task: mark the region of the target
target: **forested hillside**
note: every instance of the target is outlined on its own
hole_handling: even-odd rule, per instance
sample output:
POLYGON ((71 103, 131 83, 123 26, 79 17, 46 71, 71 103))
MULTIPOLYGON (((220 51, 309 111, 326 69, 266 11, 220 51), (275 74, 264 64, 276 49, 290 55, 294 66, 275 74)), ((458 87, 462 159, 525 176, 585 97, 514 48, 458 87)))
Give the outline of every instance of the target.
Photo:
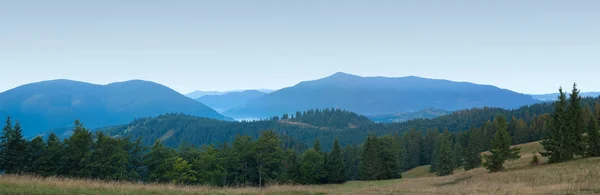
MULTIPOLYGON (((457 120, 447 125, 460 124, 453 128, 461 128, 462 122, 474 124, 465 130, 441 131, 435 128, 417 130, 420 124, 415 122, 386 125, 371 123, 362 116, 340 110, 313 110, 290 116, 277 117, 267 120, 252 122, 228 122, 177 114, 137 120, 133 124, 110 128, 93 133, 76 120, 72 137, 62 140, 52 133, 46 141, 40 137, 30 140, 24 139, 19 121, 15 123, 8 117, 0 137, 0 169, 10 174, 29 174, 110 180, 141 181, 190 185, 195 184, 221 186, 263 186, 276 183, 297 184, 311 184, 342 183, 349 180, 382 180, 402 178, 402 172, 418 166, 430 164, 430 172, 440 176, 452 175, 459 166, 467 170, 483 166, 491 172, 503 171, 505 162, 520 159, 520 148, 511 145, 540 140, 544 150, 538 152, 551 163, 565 162, 575 158, 600 156, 600 101, 591 98, 580 99, 576 87, 569 98, 561 91, 559 99, 553 104, 541 104, 510 111, 499 109, 474 109, 447 115, 457 120), (410 131, 395 130, 401 126, 410 127, 410 131), (307 142, 313 140, 312 147, 307 147, 307 142), (551 113, 543 113, 549 105, 551 113), (480 127, 474 120, 483 120, 480 127), (484 118, 492 114, 496 115, 490 119, 484 118)), ((533 154, 532 167, 539 164, 538 154, 533 154)))

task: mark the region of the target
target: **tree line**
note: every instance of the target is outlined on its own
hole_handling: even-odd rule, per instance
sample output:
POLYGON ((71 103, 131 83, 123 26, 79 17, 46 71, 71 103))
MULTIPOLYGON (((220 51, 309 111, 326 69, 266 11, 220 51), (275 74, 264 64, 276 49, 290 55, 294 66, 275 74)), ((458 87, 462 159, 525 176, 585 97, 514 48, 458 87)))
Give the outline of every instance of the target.
MULTIPOLYGON (((455 169, 461 167, 468 170, 483 166, 492 172, 503 170, 504 161, 519 159, 519 149, 510 145, 540 140, 545 149, 541 154, 552 162, 562 162, 585 156, 600 156, 600 135, 598 127, 600 116, 600 103, 596 102, 593 109, 579 97, 579 91, 575 85, 569 99, 560 89, 560 96, 554 104, 554 113, 529 116, 524 119, 522 115, 513 116, 509 120, 501 113, 479 126, 472 125, 467 131, 452 132, 446 129, 442 132, 436 129, 421 131, 413 129, 402 134, 394 132, 377 136, 377 131, 371 131, 360 144, 348 143, 344 144, 336 139, 325 149, 317 135, 312 147, 307 148, 303 141, 287 134, 281 134, 274 131, 260 131, 258 136, 238 135, 230 142, 197 146, 185 142, 176 147, 168 147, 162 140, 167 138, 168 132, 160 132, 161 137, 148 147, 140 137, 109 136, 102 131, 92 132, 76 120, 71 136, 62 140, 54 133, 45 140, 40 136, 30 140, 23 138, 22 130, 18 122, 14 124, 8 116, 0 138, 0 169, 8 174, 29 174, 110 180, 121 180, 195 185, 236 186, 262 186, 270 184, 314 184, 341 183, 351 180, 380 180, 402 178, 401 173, 414 167, 431 164, 430 170, 440 176, 452 174, 455 169), (483 151, 489 151, 482 156, 483 151)), ((299 116, 309 118, 295 120, 308 122, 311 116, 323 116, 310 111, 299 116)), ((257 129, 256 123, 221 123, 227 125, 248 125, 257 129)), ((272 120, 259 121, 270 125, 272 120)), ((156 125, 168 125, 173 123, 156 123, 156 125)))

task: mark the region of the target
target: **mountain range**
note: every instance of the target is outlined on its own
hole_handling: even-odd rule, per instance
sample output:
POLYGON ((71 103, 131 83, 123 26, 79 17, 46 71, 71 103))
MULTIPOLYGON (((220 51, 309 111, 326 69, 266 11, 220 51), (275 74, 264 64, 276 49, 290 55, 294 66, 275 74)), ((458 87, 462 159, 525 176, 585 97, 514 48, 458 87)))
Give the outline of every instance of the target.
POLYGON ((267 93, 262 92, 257 90, 245 90, 247 91, 231 92, 222 94, 214 95, 205 95, 199 98, 194 99, 214 109, 219 112, 223 112, 237 106, 244 104, 250 100, 266 95, 267 93))
POLYGON ((414 76, 394 78, 382 77, 363 77, 339 72, 328 77, 317 80, 302 82, 294 86, 278 90, 258 98, 250 100, 247 103, 225 111, 224 115, 236 118, 261 118, 304 110, 319 108, 339 108, 365 115, 375 115, 405 112, 412 112, 429 108, 435 108, 450 111, 485 106, 511 109, 539 102, 531 96, 519 93, 489 85, 482 85, 465 82, 456 82, 445 80, 423 78, 414 76))
POLYGON ((274 91, 276 90, 266 89, 253 89, 249 90, 241 90, 221 91, 207 91, 197 90, 190 93, 184 95, 186 96, 193 99, 197 99, 204 96, 209 95, 222 95, 230 93, 248 91, 258 91, 266 94, 274 91))
POLYGON ((25 85, 0 93, 0 117, 10 116, 20 122, 26 136, 32 136, 53 129, 67 128, 72 126, 74 120, 79 119, 89 128, 95 128, 126 123, 130 122, 136 118, 157 116, 166 113, 183 113, 195 116, 226 120, 231 120, 201 103, 188 98, 165 86, 152 82, 137 80, 100 85, 68 80, 52 80, 25 85))
MULTIPOLYGON (((559 95, 558 93, 549 93, 551 94, 547 94, 531 95, 531 96, 541 101, 555 101, 559 95)), ((598 97, 600 96, 600 92, 581 92, 580 95, 582 97, 598 97)))

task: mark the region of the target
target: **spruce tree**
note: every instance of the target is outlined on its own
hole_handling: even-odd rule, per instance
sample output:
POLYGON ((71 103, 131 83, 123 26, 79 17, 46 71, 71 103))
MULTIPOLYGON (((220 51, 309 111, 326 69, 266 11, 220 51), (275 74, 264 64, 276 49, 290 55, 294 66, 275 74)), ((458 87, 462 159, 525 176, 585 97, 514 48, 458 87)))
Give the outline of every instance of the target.
POLYGON ((469 170, 480 167, 482 162, 481 155, 480 153, 483 151, 483 145, 482 140, 483 142, 482 130, 478 128, 473 128, 467 133, 469 133, 469 137, 468 146, 466 150, 465 163, 464 169, 469 170))
POLYGON ((0 139, 0 156, 1 160, 0 165, 0 170, 4 170, 7 174, 20 174, 25 167, 27 158, 26 153, 27 146, 26 141, 23 137, 21 127, 18 121, 13 128, 11 122, 10 117, 8 117, 6 121, 6 125, 3 130, 2 135, 0 139))
POLYGON ((27 148, 25 154, 26 158, 24 168, 24 172, 28 173, 39 174, 38 168, 39 167, 35 166, 35 162, 41 157, 43 152, 46 148, 46 144, 44 142, 42 136, 38 136, 33 139, 32 140, 27 142, 27 148))
POLYGON ((587 150, 586 152, 588 156, 596 157, 600 156, 600 128, 598 124, 598 122, 595 118, 594 115, 590 115, 590 121, 587 127, 587 135, 586 139, 587 143, 587 150))
POLYGON ((396 179, 401 178, 400 170, 402 170, 398 166, 398 159, 397 155, 398 155, 395 145, 400 145, 396 143, 395 144, 396 140, 391 136, 388 135, 378 138, 379 148, 380 148, 378 156, 383 165, 380 168, 381 175, 376 179, 381 180, 396 179))
POLYGON ((453 147, 453 153, 452 155, 454 159, 454 167, 460 167, 464 165, 464 158, 463 154, 464 150, 461 144, 457 138, 453 147))
POLYGON ((13 166, 14 162, 12 162, 13 160, 10 144, 9 144, 11 140, 13 132, 12 122, 11 121, 11 117, 7 117, 5 124, 3 128, 2 133, 0 137, 0 171, 5 169, 5 171, 9 169, 13 166))
POLYGON ((600 120, 600 101, 597 100, 594 104, 594 114, 597 120, 600 120))
POLYGON ((573 158, 573 155, 566 145, 569 145, 568 136, 569 133, 567 121, 567 112, 566 114, 567 102, 566 93, 563 92, 562 88, 559 88, 559 95, 558 99, 554 104, 554 113, 552 114, 551 127, 546 133, 543 140, 540 142, 543 146, 545 151, 541 153, 542 156, 548 158, 550 163, 563 162, 569 160, 573 158))
POLYGON ((92 175, 92 171, 89 166, 92 161, 93 138, 91 132, 87 129, 77 120, 75 123, 75 127, 72 136, 65 140, 65 146, 63 158, 64 158, 63 163, 64 162, 62 169, 66 172, 68 176, 75 177, 90 178, 92 175))
POLYGON ((167 173, 172 170, 172 166, 175 161, 177 156, 174 150, 166 147, 161 142, 157 140, 151 148, 149 152, 144 156, 143 164, 148 170, 148 180, 151 182, 157 182, 161 183, 170 182, 172 178, 167 177, 167 173))
POLYGON ((313 149, 309 149, 303 153, 301 157, 300 168, 299 167, 301 177, 300 181, 304 184, 320 184, 323 179, 327 177, 327 173, 324 168, 325 166, 324 156, 319 152, 318 152, 313 149))
POLYGON ((503 116, 499 116, 494 119, 494 124, 496 132, 491 144, 492 148, 490 150, 491 155, 484 155, 485 162, 482 164, 491 172, 495 172, 504 170, 503 164, 508 160, 515 160, 520 158, 519 151, 520 153, 520 148, 515 147, 511 149, 511 137, 507 131, 508 125, 506 121, 503 116))
POLYGON ((315 142, 313 146, 313 150, 317 152, 321 152, 321 147, 320 142, 318 137, 317 137, 315 142))
POLYGON ((383 163, 379 157, 380 147, 376 136, 372 134, 367 137, 365 142, 363 144, 360 157, 359 172, 359 178, 362 180, 376 180, 381 177, 382 174, 380 168, 383 167, 383 163))
POLYGON ((452 144, 451 136, 449 132, 445 131, 444 133, 439 136, 436 152, 436 163, 435 167, 436 175, 441 176, 445 176, 453 174, 455 167, 455 158, 453 157, 452 144))
POLYGON ((64 152, 64 145, 55 133, 51 133, 47 139, 45 148, 42 153, 40 157, 34 163, 34 167, 36 167, 38 173, 42 176, 55 176, 64 174, 60 168, 63 159, 62 156, 64 152))
POLYGON ((580 92, 577 88, 577 84, 573 84, 573 89, 570 95, 569 101, 569 105, 567 108, 568 123, 567 124, 568 128, 568 132, 566 135, 567 140, 569 153, 580 156, 584 155, 585 149, 585 143, 583 135, 586 127, 582 113, 581 98, 579 94, 580 92))
POLYGON ((334 142, 332 150, 330 153, 326 163, 327 178, 328 182, 333 183, 343 183, 345 180, 346 173, 345 172, 344 162, 344 158, 342 150, 339 144, 339 141, 336 139, 334 142))

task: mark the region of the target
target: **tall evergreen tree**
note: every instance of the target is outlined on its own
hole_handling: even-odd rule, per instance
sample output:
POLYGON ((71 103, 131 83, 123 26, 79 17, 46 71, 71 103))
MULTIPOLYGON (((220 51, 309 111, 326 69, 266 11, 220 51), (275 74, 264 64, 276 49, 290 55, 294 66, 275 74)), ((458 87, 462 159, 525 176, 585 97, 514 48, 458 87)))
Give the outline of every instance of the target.
POLYGON ((402 177, 400 173, 401 169, 398 165, 398 151, 396 151, 397 147, 394 145, 399 145, 393 137, 388 135, 378 138, 378 144, 380 149, 378 155, 379 159, 382 163, 382 167, 379 168, 381 173, 379 178, 376 178, 380 180, 393 179, 397 179, 402 177))
POLYGON ((325 167, 327 172, 327 178, 328 182, 333 183, 342 183, 345 181, 346 175, 344 164, 344 158, 342 150, 338 140, 336 139, 334 142, 332 151, 330 153, 326 163, 327 163, 325 167))
POLYGON ((480 167, 482 162, 481 155, 480 153, 483 151, 483 143, 482 129, 478 128, 473 128, 468 132, 469 136, 468 147, 466 148, 465 165, 463 169, 468 170, 480 167))
POLYGON ((37 136, 26 144, 26 150, 25 154, 26 158, 24 162, 24 172, 28 173, 32 173, 39 174, 38 167, 35 166, 35 162, 41 157, 44 150, 45 150, 46 146, 42 137, 41 136, 37 136))
POLYGON ((361 153, 359 169, 359 178, 362 180, 376 180, 381 177, 381 173, 380 168, 383 167, 383 163, 380 159, 378 154, 380 150, 379 144, 376 136, 372 134, 368 136, 363 144, 361 153))
POLYGON ((580 92, 576 84, 573 84, 573 88, 569 100, 569 104, 567 108, 567 116, 568 120, 567 125, 569 130, 566 135, 568 140, 569 140, 568 145, 570 152, 574 155, 584 155, 585 149, 585 143, 583 135, 586 127, 582 113, 582 110, 580 92))
POLYGON ((72 136, 65 140, 64 144, 65 144, 63 165, 62 169, 66 172, 68 176, 75 177, 90 178, 92 175, 92 170, 88 167, 92 160, 93 138, 91 132, 87 129, 77 120, 75 123, 75 127, 72 136))
POLYGON ((545 138, 541 142, 544 148, 545 152, 541 152, 541 155, 548 158, 550 163, 562 162, 569 160, 573 158, 573 153, 569 150, 567 146, 569 142, 567 138, 568 131, 567 116, 566 110, 567 106, 567 102, 566 93, 563 92, 562 88, 559 88, 559 95, 558 99, 554 104, 554 113, 552 114, 551 127, 546 133, 545 138))
POLYGON ((277 178, 277 174, 281 167, 282 154, 282 150, 279 146, 281 142, 276 134, 272 131, 266 131, 262 133, 257 141, 253 151, 258 177, 258 182, 259 186, 263 186, 263 184, 270 182, 277 178))
POLYGON ((92 178, 98 178, 106 180, 124 180, 128 179, 129 175, 127 168, 130 162, 130 156, 126 149, 127 145, 126 140, 119 140, 105 135, 101 132, 96 132, 96 140, 93 145, 93 151, 91 155, 91 160, 88 162, 87 169, 90 169, 92 178))
POLYGON ((490 150, 491 155, 484 155, 485 162, 482 164, 491 172, 495 172, 500 171, 504 169, 503 165, 505 161, 519 159, 520 157, 519 152, 520 148, 515 147, 511 149, 511 141, 512 139, 507 131, 508 125, 506 121, 503 116, 499 116, 494 119, 494 124, 496 131, 496 133, 492 141, 492 147, 490 150))
POLYGON ((45 176, 62 175, 65 173, 60 169, 61 167, 63 158, 62 157, 64 149, 64 145, 55 133, 51 133, 47 139, 45 148, 42 153, 40 157, 34 163, 34 167, 36 167, 37 171, 41 176, 45 176))
POLYGON ((454 159, 454 163, 455 167, 459 167, 464 165, 464 150, 459 140, 457 139, 454 144, 453 149, 452 155, 454 159))
POLYGON ((319 184, 325 178, 327 173, 324 168, 324 163, 325 163, 323 155, 319 152, 318 152, 313 149, 309 149, 302 154, 301 158, 300 167, 301 183, 306 184, 319 184))
POLYGON ((5 173, 14 174, 18 174, 22 172, 25 167, 26 162, 27 158, 26 154, 27 144, 26 140, 23 138, 21 126, 18 121, 13 128, 11 122, 10 117, 8 117, 6 121, 6 125, 3 130, 2 135, 0 139, 0 170, 4 170, 5 173))
MULTIPOLYGON (((177 155, 173 149, 167 148, 160 141, 156 141, 150 150, 144 157, 143 164, 147 167, 148 171, 148 180, 151 182, 160 182, 158 183, 171 182, 171 178, 167 177, 167 173, 171 171, 173 164, 176 160, 177 155)), ((182 161, 180 165, 183 166, 183 162, 182 161)))
POLYGON ((313 150, 315 150, 317 152, 321 152, 321 145, 318 137, 317 137, 315 142, 313 146, 313 150))
POLYGON ((216 148, 211 145, 207 146, 203 146, 199 154, 193 158, 189 162, 192 166, 194 171, 197 173, 198 183, 206 185, 219 186, 223 186, 226 184, 224 182, 227 175, 225 167, 223 167, 223 159, 220 159, 219 152, 216 148))
POLYGON ((600 156, 600 128, 598 124, 598 121, 596 120, 594 115, 590 115, 590 121, 587 127, 587 135, 586 139, 587 143, 587 148, 586 152, 588 156, 596 157, 600 156))
POLYGON ((597 120, 600 120, 600 101, 597 100, 594 104, 594 114, 597 120))
POLYGON ((455 167, 455 158, 453 157, 452 144, 451 136, 449 132, 445 131, 444 133, 439 136, 437 143, 436 155, 435 164, 436 162, 435 169, 436 175, 441 176, 445 176, 453 174, 455 167))
POLYGON ((349 145, 344 148, 344 159, 346 171, 346 181, 353 180, 358 180, 359 178, 359 170, 361 154, 361 150, 359 146, 355 145, 349 145))

